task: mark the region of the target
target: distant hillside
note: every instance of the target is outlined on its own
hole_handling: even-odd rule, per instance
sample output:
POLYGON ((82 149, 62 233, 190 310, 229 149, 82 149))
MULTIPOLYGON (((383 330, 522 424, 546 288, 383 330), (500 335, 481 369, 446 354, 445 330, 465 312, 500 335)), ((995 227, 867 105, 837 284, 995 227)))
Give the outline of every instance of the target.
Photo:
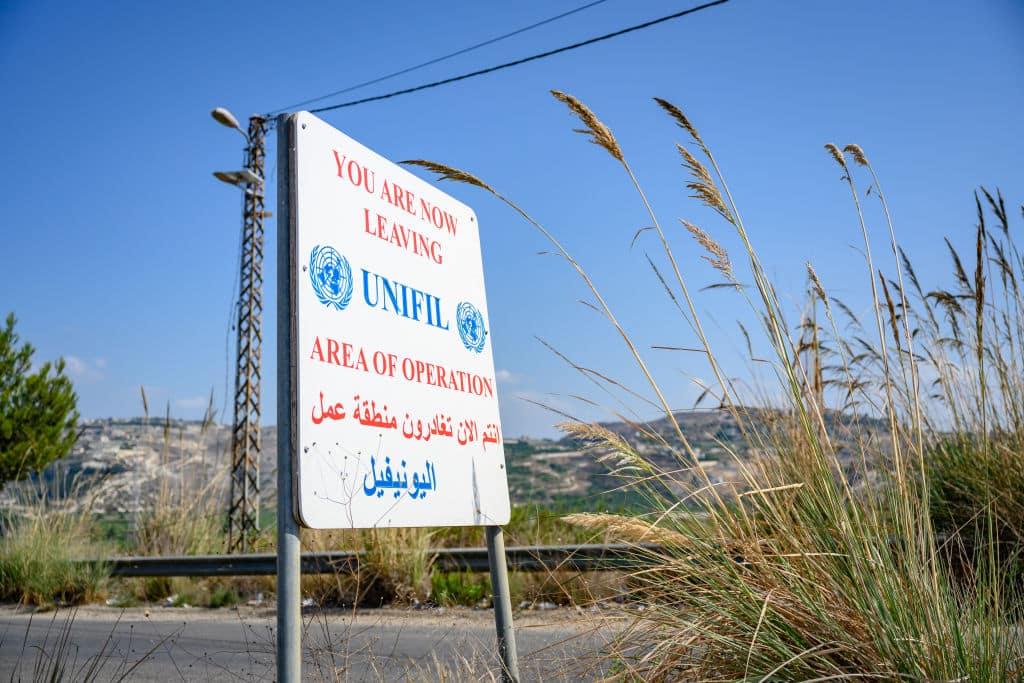
MULTIPOLYGON (((132 514, 151 507, 162 492, 192 492, 211 485, 226 501, 230 466, 230 426, 201 424, 195 421, 131 418, 81 421, 81 434, 69 457, 48 467, 42 480, 53 494, 88 496, 95 511, 108 514, 132 514)), ((511 497, 514 505, 537 505, 589 510, 610 509, 641 503, 634 495, 617 490, 622 482, 608 473, 608 467, 569 436, 559 440, 523 438, 504 442, 511 497)), ((735 476, 735 461, 728 450, 745 459, 749 454, 738 424, 728 412, 704 410, 675 412, 675 419, 714 480, 729 480, 735 476)), ((657 466, 672 469, 680 467, 675 455, 682 447, 667 416, 638 426, 661 439, 652 438, 626 422, 600 423, 603 427, 619 435, 657 466)), ((260 479, 264 505, 272 505, 276 497, 276 426, 261 429, 260 479)), ((831 435, 842 447, 844 436, 855 427, 868 434, 884 434, 885 425, 876 420, 862 419, 856 426, 850 417, 832 412, 825 417, 831 435)), ((15 504, 17 484, 0 491, 0 506, 15 504)), ((759 410, 760 423, 769 422, 779 414, 759 410)))
MULTIPOLYGON (((634 491, 622 491, 622 479, 608 474, 608 467, 597 461, 601 451, 587 450, 575 438, 567 436, 557 441, 529 440, 506 442, 505 451, 509 466, 510 489, 514 501, 588 509, 611 509, 623 506, 644 505, 644 500, 634 491)), ((750 449, 736 420, 728 411, 717 410, 677 411, 673 416, 713 482, 738 480, 737 461, 750 457, 750 449)), ((666 417, 635 425, 624 422, 601 422, 601 426, 622 437, 650 463, 666 471, 676 471, 685 465, 679 458, 684 449, 672 422, 666 417)), ((882 421, 867 417, 856 420, 835 410, 825 414, 826 427, 843 460, 849 460, 855 452, 856 434, 878 445, 878 452, 886 451, 884 435, 888 426, 882 421)), ((765 435, 769 425, 784 417, 780 411, 746 409, 748 428, 765 435)))
MULTIPOLYGON (((226 499, 229 481, 231 430, 227 425, 204 425, 197 421, 140 418, 85 419, 79 423, 79 437, 67 458, 53 463, 45 470, 42 482, 53 496, 74 495, 87 501, 100 514, 129 514, 152 508, 161 492, 187 495, 204 487, 211 487, 226 499)), ((273 495, 275 470, 276 428, 261 429, 262 447, 260 467, 261 489, 273 495)), ((17 487, 38 487, 38 483, 9 484, 0 494, 0 505, 14 505, 17 487)))

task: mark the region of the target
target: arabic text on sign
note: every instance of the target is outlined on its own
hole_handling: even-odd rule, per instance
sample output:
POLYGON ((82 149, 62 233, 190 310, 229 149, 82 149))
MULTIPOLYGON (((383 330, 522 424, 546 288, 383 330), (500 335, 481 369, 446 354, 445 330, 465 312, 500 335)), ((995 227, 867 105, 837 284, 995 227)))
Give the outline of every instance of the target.
MULTIPOLYGON (((429 441, 432 437, 455 438, 460 445, 472 444, 479 441, 485 449, 488 443, 496 444, 500 443, 500 431, 497 423, 488 423, 481 432, 477 420, 467 419, 460 421, 453 427, 453 418, 438 412, 431 419, 415 418, 406 412, 402 421, 401 433, 407 439, 421 441, 429 441)), ((398 418, 391 414, 387 404, 378 405, 376 400, 361 399, 360 395, 354 395, 353 403, 352 419, 364 426, 394 430, 398 430, 398 418)), ((314 424, 320 424, 329 419, 339 421, 344 419, 347 414, 341 402, 325 403, 323 392, 319 392, 319 403, 312 408, 312 420, 314 424)))
POLYGON ((385 457, 382 468, 378 471, 376 457, 370 457, 371 471, 363 476, 363 491, 366 496, 382 498, 386 491, 392 491, 394 499, 400 498, 404 492, 413 500, 425 498, 428 491, 437 491, 436 472, 432 463, 426 461, 423 475, 417 472, 413 472, 411 478, 407 470, 407 465, 405 460, 400 461, 401 472, 392 469, 390 457, 385 457), (372 486, 369 479, 372 475, 372 486))

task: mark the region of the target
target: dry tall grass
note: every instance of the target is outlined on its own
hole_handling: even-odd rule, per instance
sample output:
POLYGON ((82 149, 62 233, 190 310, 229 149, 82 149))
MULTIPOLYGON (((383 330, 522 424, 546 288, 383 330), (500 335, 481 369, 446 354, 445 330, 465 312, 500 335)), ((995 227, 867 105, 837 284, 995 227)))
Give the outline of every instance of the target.
MULTIPOLYGON (((213 427, 216 412, 212 394, 200 426, 199 442, 194 451, 186 452, 179 440, 177 457, 172 458, 174 435, 169 405, 162 423, 156 422, 162 429, 157 442, 161 456, 161 482, 152 504, 137 514, 125 549, 128 554, 149 557, 215 554, 224 553, 227 544, 225 507, 229 471, 226 466, 217 469, 214 476, 206 477, 204 442, 213 427)), ((212 595, 224 587, 181 577, 148 577, 127 581, 128 588, 135 598, 147 601, 161 600, 176 595, 182 600, 193 604, 208 593, 212 595)), ((150 419, 145 390, 141 389, 145 420, 150 419)), ((230 583, 240 588, 248 585, 252 581, 236 580, 230 583)))
POLYGON ((42 480, 37 486, 24 486, 17 489, 19 503, 13 511, 9 511, 0 538, 0 600, 11 600, 32 605, 75 604, 100 599, 106 594, 109 572, 100 564, 84 565, 76 560, 104 556, 107 546, 96 540, 95 525, 88 497, 69 496, 55 502, 42 480))
MULTIPOLYGON (((1024 391, 1019 349, 1024 348, 1024 308, 1018 289, 1023 264, 1012 242, 1001 197, 984 196, 1000 223, 998 235, 987 229, 981 200, 973 274, 954 251, 956 290, 925 292, 899 247, 878 178, 860 147, 825 145, 849 187, 863 243, 873 315, 866 327, 839 325, 835 313, 849 310, 829 293, 809 263, 810 302, 801 322, 792 327, 710 148, 681 109, 660 98, 657 102, 685 134, 677 148, 688 174, 687 187, 740 240, 743 258, 730 257, 708 229, 682 223, 761 325, 752 345, 769 363, 779 383, 762 394, 782 397, 762 411, 747 410, 751 397, 730 379, 704 331, 695 299, 664 230, 611 130, 577 98, 554 92, 580 120, 590 141, 607 151, 637 191, 662 257, 650 264, 694 336, 679 345, 697 348, 707 363, 706 392, 738 421, 755 457, 737 462, 738 482, 713 481, 687 437, 640 350, 586 272, 550 232, 474 175, 431 162, 409 162, 492 192, 540 231, 578 274, 646 382, 646 391, 632 392, 659 406, 675 431, 671 440, 637 422, 641 434, 675 453, 674 467, 658 467, 627 441, 591 425, 571 425, 568 430, 603 445, 602 455, 628 482, 649 494, 652 514, 639 517, 608 515, 573 516, 570 521, 607 531, 626 542, 661 542, 655 566, 632 575, 636 598, 646 603, 612 653, 618 677, 633 680, 826 680, 1003 681, 1024 675, 1020 598, 1002 577, 1016 556, 992 541, 1019 533, 1024 391), (893 276, 885 276, 875 261, 857 177, 867 173, 889 229, 893 276), (943 532, 957 536, 971 521, 971 583, 955 580, 947 557, 950 538, 935 535, 938 519, 943 532), (885 425, 883 442, 858 429, 841 445, 830 418, 838 408, 857 425, 871 418, 885 425), (1014 473, 1001 483, 996 473, 1006 469, 1014 473)), ((613 394, 624 388, 599 371, 583 371, 613 394)))
MULTIPOLYGON (((218 467, 214 476, 207 476, 204 443, 213 428, 216 412, 212 394, 200 426, 198 443, 192 452, 186 452, 179 439, 177 456, 172 459, 172 453, 175 448, 173 428, 169 404, 162 422, 156 423, 162 430, 152 445, 159 448, 161 462, 159 488, 153 501, 139 513, 129 540, 128 553, 146 556, 214 554, 223 552, 226 548, 225 519, 228 467, 218 467)), ((141 388, 144 416, 148 424, 150 417, 145 390, 141 388)))

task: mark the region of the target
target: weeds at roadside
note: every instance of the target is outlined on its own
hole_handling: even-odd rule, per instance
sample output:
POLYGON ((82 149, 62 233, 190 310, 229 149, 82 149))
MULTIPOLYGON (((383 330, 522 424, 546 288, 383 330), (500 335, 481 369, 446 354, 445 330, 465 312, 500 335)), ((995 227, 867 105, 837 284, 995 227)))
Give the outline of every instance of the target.
POLYGON ((217 585, 212 589, 208 603, 209 607, 214 608, 219 608, 235 606, 242 602, 242 598, 236 589, 230 586, 217 585))
POLYGON ((88 498, 65 498, 58 502, 52 499, 45 486, 40 483, 37 490, 30 486, 17 489, 21 502, 19 514, 9 519, 0 541, 0 600, 10 600, 30 605, 74 604, 102 599, 106 593, 108 572, 102 564, 83 565, 74 561, 86 557, 102 556, 104 546, 94 540, 94 525, 88 498))
MULTIPOLYGON (((448 681, 501 681, 501 664, 495 652, 493 624, 488 616, 475 610, 451 610, 438 614, 417 611, 419 617, 407 622, 387 612, 365 611, 349 613, 315 612, 304 623, 303 640, 308 646, 307 675, 311 680, 338 682, 359 680, 448 681), (414 641, 410 647, 401 647, 404 640, 418 633, 420 639, 428 632, 427 657, 423 657, 423 640, 414 641), (419 628, 412 626, 422 619, 419 628)), ((605 668, 602 661, 589 659, 605 638, 597 637, 583 641, 576 636, 595 636, 586 629, 574 628, 563 633, 550 624, 541 625, 536 619, 532 624, 518 626, 519 633, 528 635, 535 628, 545 628, 543 636, 520 640, 519 655, 522 680, 563 681, 597 680, 605 668)))
POLYGON ((457 605, 472 606, 489 603, 491 588, 489 578, 485 576, 468 572, 448 572, 434 571, 431 576, 431 591, 433 599, 439 605, 448 607, 457 605))
POLYGON ((303 577, 303 593, 312 597, 318 604, 346 606, 354 605, 375 607, 393 603, 406 604, 425 602, 430 599, 433 530, 420 528, 374 529, 322 531, 303 530, 302 537, 303 550, 312 551, 344 550, 362 553, 358 573, 342 567, 334 574, 303 577))

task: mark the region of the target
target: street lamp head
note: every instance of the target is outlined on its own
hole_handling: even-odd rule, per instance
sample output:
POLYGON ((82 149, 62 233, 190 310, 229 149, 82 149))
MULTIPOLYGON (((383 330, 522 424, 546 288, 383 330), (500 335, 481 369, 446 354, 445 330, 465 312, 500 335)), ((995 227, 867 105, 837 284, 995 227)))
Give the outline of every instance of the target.
POLYGON ((262 183, 262 178, 250 169, 244 169, 236 172, 239 179, 248 184, 258 184, 262 183))
POLYGON ((240 185, 244 181, 239 177, 239 173, 235 172, 228 172, 216 171, 212 173, 217 179, 228 184, 236 186, 240 185))
POLYGON ((262 179, 259 175, 248 169, 244 169, 237 171, 217 171, 213 172, 214 177, 221 181, 239 188, 246 189, 247 194, 249 191, 245 185, 261 185, 262 179))
POLYGON ((221 107, 217 107, 211 111, 211 116, 218 122, 227 127, 235 129, 242 133, 245 136, 246 134, 233 114, 225 108, 221 107))

